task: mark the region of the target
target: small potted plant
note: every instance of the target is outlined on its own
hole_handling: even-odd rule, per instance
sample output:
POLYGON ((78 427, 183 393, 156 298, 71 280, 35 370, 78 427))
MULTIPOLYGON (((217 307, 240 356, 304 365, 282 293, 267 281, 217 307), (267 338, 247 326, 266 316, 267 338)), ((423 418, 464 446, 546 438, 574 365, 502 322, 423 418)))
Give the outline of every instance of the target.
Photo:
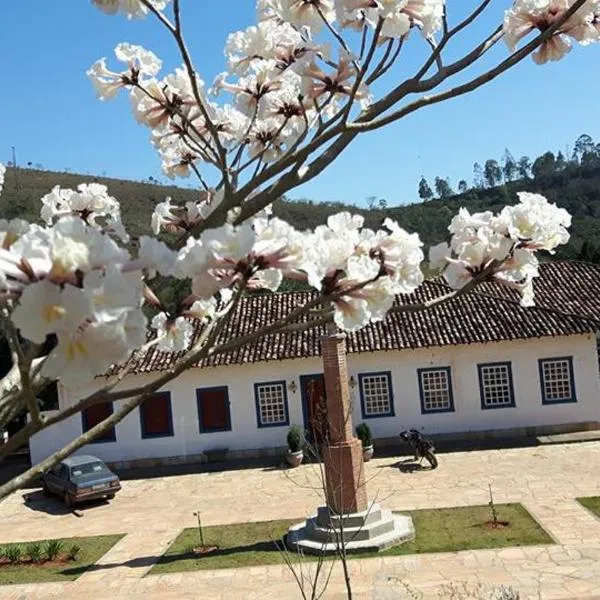
POLYGON ((303 462, 303 455, 304 435, 302 430, 298 425, 294 425, 288 430, 287 437, 288 451, 286 457, 287 463, 292 467, 297 467, 303 462))
POLYGON ((372 457, 374 452, 373 445, 372 434, 369 426, 365 423, 360 423, 356 428, 356 435, 361 441, 363 449, 363 461, 368 462, 372 457))

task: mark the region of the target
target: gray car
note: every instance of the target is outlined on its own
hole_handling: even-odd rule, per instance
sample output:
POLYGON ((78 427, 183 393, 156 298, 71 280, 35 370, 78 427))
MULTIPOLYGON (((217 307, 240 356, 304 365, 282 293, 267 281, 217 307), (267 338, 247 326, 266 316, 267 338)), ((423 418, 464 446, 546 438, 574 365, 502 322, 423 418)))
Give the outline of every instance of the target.
POLYGON ((64 499, 66 505, 70 507, 77 503, 89 500, 114 498, 115 493, 121 489, 119 477, 109 469, 103 461, 91 455, 81 455, 67 458, 53 467, 42 476, 44 494, 49 495, 54 494, 64 499))

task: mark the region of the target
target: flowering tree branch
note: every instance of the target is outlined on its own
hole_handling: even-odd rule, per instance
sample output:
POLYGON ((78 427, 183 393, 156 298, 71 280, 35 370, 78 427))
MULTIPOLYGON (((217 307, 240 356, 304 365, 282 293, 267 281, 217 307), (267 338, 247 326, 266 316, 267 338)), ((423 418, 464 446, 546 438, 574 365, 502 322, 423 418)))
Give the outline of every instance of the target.
MULTIPOLYGON (((162 63, 153 52, 124 42, 114 52, 126 70, 112 72, 102 58, 87 71, 101 100, 129 89, 135 118, 149 129, 167 176, 199 178, 198 200, 181 206, 168 199, 156 205, 151 224, 154 236, 142 236, 132 252, 117 202, 103 185, 81 184, 76 191, 55 188, 41 199, 42 228, 19 220, 0 222, 0 305, 4 321, 1 325, 11 345, 12 367, 0 383, 0 426, 25 409, 30 421, 0 451, 1 457, 42 431, 98 403, 122 401, 115 413, 18 478, 0 488, 1 498, 105 431, 188 368, 266 336, 296 332, 327 325, 353 332, 391 313, 426 310, 472 291, 480 282, 492 280, 520 289, 524 306, 534 303, 532 281, 537 274, 537 251, 552 251, 569 239, 570 215, 535 194, 520 194, 519 203, 496 214, 459 212, 449 225, 450 244, 431 249, 431 265, 437 265, 453 291, 422 303, 397 303, 397 296, 415 291, 423 282, 421 240, 388 218, 377 232, 364 228, 362 217, 341 212, 313 231, 299 231, 268 212, 270 203, 326 170, 360 134, 388 125, 419 109, 473 91, 531 56, 539 64, 564 57, 573 41, 588 44, 600 39, 600 4, 595 0, 508 0, 504 21, 452 63, 446 60, 445 51, 460 34, 461 40, 491 2, 484 0, 461 21, 452 27, 444 0, 257 0, 258 24, 230 35, 225 46, 229 72, 219 75, 210 91, 204 88, 183 35, 181 0, 92 0, 105 13, 121 12, 132 18, 152 16, 175 42, 183 65, 159 80, 162 63), (234 339, 222 339, 226 324, 247 289, 277 292, 284 277, 299 279, 317 291, 313 298, 288 314, 234 339), (183 355, 143 385, 129 384, 130 370, 150 348, 183 355), (51 414, 40 413, 35 395, 54 379, 70 390, 97 388, 51 414), (400 62, 406 39, 421 34, 426 56, 411 78, 385 84, 386 78, 400 62), (441 86, 475 65, 503 38, 512 52, 504 61, 459 85, 438 92, 441 86), (189 290, 171 306, 163 300, 164 286, 181 280, 189 290), (57 341, 45 357, 35 357, 51 338, 57 341), (110 371, 119 373, 103 383, 96 378, 110 371), (529 42, 519 46, 522 39, 536 31, 529 42), (161 240, 161 231, 177 235, 161 240)), ((0 164, 0 190, 5 172, 0 164)))

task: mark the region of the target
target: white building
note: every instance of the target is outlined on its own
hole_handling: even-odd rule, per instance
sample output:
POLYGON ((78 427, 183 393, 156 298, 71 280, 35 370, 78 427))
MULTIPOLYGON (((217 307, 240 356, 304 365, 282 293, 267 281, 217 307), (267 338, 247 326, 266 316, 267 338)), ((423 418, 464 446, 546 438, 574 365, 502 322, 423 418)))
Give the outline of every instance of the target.
MULTIPOLYGON (((376 438, 395 438, 403 427, 422 427, 429 434, 454 434, 464 436, 513 435, 596 428, 600 426, 600 394, 596 333, 600 319, 600 267, 583 263, 560 262, 544 265, 536 287, 536 308, 521 308, 515 291, 493 284, 482 285, 477 292, 424 312, 390 314, 387 319, 348 336, 348 359, 354 423, 368 422, 376 438)), ((319 345, 320 330, 274 335, 226 354, 219 355, 181 375, 125 418, 104 439, 81 449, 114 463, 205 461, 207 452, 227 450, 229 457, 281 452, 289 425, 298 424, 316 435, 313 400, 320 394, 309 394, 308 389, 322 389, 322 368, 319 345)), ((220 341, 240 336, 285 314, 310 296, 306 292, 252 296, 243 301, 220 341)), ((113 407, 104 403, 37 434, 30 442, 32 461, 37 462, 107 416, 113 407)), ((133 374, 125 380, 127 387, 142 385, 170 364, 173 357, 153 350, 133 366, 133 374)), ((399 303, 411 304, 445 294, 449 290, 439 282, 427 282, 414 296, 398 298, 399 303)), ((62 409, 78 399, 61 391, 59 402, 62 409)), ((78 392, 78 397, 95 389, 91 386, 78 392)))

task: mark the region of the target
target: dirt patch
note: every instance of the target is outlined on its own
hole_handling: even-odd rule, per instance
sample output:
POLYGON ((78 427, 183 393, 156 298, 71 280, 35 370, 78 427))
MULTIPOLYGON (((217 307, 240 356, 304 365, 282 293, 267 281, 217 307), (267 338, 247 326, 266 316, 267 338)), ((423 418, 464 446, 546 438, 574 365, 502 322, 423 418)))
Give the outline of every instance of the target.
POLYGON ((196 555, 200 556, 209 554, 218 550, 220 546, 216 545, 206 545, 202 546, 199 546, 192 549, 193 554, 196 555))
POLYGON ((510 522, 508 521, 495 520, 491 520, 483 523, 483 526, 487 528, 488 529, 502 529, 506 528, 510 526, 510 522))
POLYGON ((5 557, 0 558, 0 568, 4 567, 17 566, 42 567, 47 567, 62 566, 73 562, 73 559, 69 558, 67 554, 57 556, 54 560, 41 559, 43 560, 35 561, 29 558, 20 559, 17 561, 11 561, 5 557))

